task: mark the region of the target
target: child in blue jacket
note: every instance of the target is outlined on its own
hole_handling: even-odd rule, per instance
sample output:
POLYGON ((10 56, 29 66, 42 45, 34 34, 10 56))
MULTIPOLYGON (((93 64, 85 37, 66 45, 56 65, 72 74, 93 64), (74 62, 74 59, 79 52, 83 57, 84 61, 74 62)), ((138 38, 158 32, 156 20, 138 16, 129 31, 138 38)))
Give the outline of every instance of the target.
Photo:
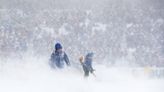
POLYGON ((87 77, 89 76, 89 73, 93 73, 94 71, 93 67, 92 67, 93 53, 89 53, 85 56, 84 63, 83 61, 83 57, 79 57, 81 58, 79 59, 81 64, 82 64, 83 69, 84 73, 84 76, 87 77))

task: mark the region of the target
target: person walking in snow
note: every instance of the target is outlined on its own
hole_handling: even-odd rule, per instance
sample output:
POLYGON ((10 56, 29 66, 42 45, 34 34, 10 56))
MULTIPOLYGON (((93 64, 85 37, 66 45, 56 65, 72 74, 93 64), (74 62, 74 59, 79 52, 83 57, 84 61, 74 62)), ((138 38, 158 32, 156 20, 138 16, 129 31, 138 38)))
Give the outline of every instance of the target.
POLYGON ((68 57, 66 53, 62 50, 62 45, 60 43, 56 43, 55 45, 55 49, 51 55, 50 64, 52 68, 57 68, 61 69, 65 67, 65 65, 70 66, 70 62, 68 57))
POLYGON ((92 53, 88 53, 85 57, 84 59, 84 57, 80 57, 80 59, 79 60, 83 68, 85 78, 86 77, 90 76, 89 75, 89 73, 91 73, 95 76, 93 72, 95 71, 92 66, 93 57, 93 53, 91 52, 92 53), (83 60, 84 60, 84 61, 83 62, 83 60))

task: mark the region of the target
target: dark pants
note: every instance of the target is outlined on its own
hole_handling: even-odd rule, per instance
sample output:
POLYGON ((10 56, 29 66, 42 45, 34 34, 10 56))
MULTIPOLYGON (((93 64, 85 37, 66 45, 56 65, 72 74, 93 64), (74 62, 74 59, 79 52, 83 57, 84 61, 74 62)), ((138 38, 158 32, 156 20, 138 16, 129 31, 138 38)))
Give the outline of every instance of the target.
POLYGON ((90 76, 89 75, 89 71, 90 72, 87 68, 87 67, 83 65, 84 75, 86 77, 90 76))

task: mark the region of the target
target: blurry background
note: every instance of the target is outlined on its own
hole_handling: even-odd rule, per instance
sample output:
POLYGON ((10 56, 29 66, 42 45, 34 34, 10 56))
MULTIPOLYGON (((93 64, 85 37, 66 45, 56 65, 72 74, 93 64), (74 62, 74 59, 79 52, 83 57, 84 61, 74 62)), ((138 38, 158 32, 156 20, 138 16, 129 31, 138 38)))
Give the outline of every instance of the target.
POLYGON ((30 54, 32 56, 39 57, 46 56, 48 60, 53 50, 55 42, 61 42, 66 52, 70 58, 71 62, 78 62, 79 55, 85 55, 89 51, 93 51, 95 54, 95 62, 99 63, 103 63, 111 65, 134 66, 151 66, 164 67, 164 2, 163 0, 0 0, 0 59, 2 60, 10 58, 20 58, 24 57, 26 53, 30 54))

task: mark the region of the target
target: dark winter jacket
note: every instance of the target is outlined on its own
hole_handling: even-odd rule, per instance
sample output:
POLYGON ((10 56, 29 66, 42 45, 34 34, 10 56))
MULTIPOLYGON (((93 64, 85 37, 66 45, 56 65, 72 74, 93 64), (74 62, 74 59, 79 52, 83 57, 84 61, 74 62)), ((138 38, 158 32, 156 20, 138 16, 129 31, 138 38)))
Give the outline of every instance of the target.
POLYGON ((55 67, 60 68, 64 68, 65 64, 68 66, 70 65, 70 63, 68 57, 66 53, 62 51, 54 51, 51 55, 51 59, 50 62, 51 60, 50 64, 53 68, 57 68, 55 67))
POLYGON ((93 72, 94 70, 92 66, 92 59, 91 59, 87 57, 86 56, 84 63, 82 64, 83 66, 84 71, 88 71, 93 72))

